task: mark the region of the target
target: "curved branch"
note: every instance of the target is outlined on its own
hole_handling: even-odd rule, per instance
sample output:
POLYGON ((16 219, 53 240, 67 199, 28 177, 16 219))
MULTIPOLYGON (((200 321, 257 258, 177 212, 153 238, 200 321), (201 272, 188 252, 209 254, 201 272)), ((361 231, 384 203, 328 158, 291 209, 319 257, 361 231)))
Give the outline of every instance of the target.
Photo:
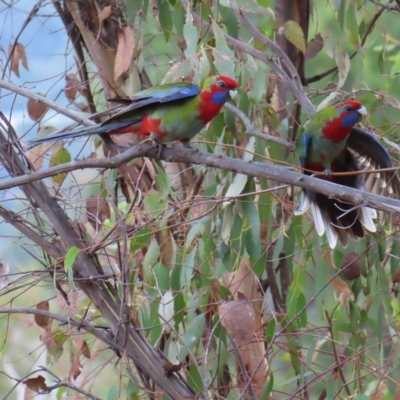
POLYGON ((266 36, 261 33, 251 22, 245 15, 241 10, 240 10, 236 13, 243 24, 250 32, 252 34, 263 43, 278 57, 282 60, 290 74, 292 79, 298 87, 303 87, 297 70, 288 56, 278 45, 266 36))
MULTIPOLYGON (((382 8, 375 14, 373 19, 372 19, 368 25, 367 29, 365 31, 360 44, 360 49, 365 43, 367 38, 372 31, 373 28, 375 24, 378 19, 382 14, 384 10, 384 8, 382 8)), ((322 73, 306 79, 305 82, 306 85, 316 82, 322 79, 332 73, 337 71, 339 67, 335 66, 326 71, 322 73)), ((355 57, 355 55, 359 52, 356 50, 349 56, 350 60, 355 57)))
MULTIPOLYGON (((283 70, 273 59, 273 58, 239 40, 236 39, 226 34, 224 34, 226 42, 235 49, 251 55, 253 57, 265 63, 287 84, 289 88, 296 97, 306 112, 311 115, 315 114, 315 109, 314 107, 304 92, 302 85, 298 86, 297 82, 289 78, 287 74, 283 70)), ((193 18, 196 23, 202 26, 204 30, 207 30, 212 33, 214 28, 195 13, 191 12, 193 18)), ((189 4, 188 0, 181 0, 181 3, 187 11, 189 4)), ((281 57, 282 53, 281 50, 277 56, 281 57)))

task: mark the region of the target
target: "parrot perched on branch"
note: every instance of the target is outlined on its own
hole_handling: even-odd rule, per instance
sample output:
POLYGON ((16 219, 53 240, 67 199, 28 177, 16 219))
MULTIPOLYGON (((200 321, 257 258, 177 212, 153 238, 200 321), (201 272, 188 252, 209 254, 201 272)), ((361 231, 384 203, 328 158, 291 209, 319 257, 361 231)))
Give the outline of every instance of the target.
POLYGON ((98 134, 120 134, 131 133, 143 138, 149 138, 160 144, 177 140, 181 141, 186 147, 190 147, 190 140, 208 123, 217 116, 225 102, 234 97, 237 93, 238 84, 234 79, 221 75, 206 78, 201 88, 197 85, 189 83, 179 83, 159 85, 136 93, 131 100, 123 99, 116 101, 128 104, 125 109, 98 125, 65 132, 62 132, 32 140, 28 143, 31 147, 45 142, 63 139, 69 139, 98 134))
MULTIPOLYGON (((311 175, 312 171, 322 173, 316 177, 357 189, 366 189, 376 194, 400 198, 400 182, 396 172, 392 171, 367 174, 336 176, 332 173, 391 168, 393 166, 388 154, 381 144, 370 133, 354 127, 367 113, 365 107, 358 101, 350 100, 336 106, 329 106, 319 111, 302 126, 302 133, 297 137, 296 150, 304 174, 311 175)), ((331 199, 324 195, 304 189, 298 208, 294 211, 294 215, 302 215, 311 207, 317 233, 322 236, 325 232, 331 249, 335 248, 338 238, 344 247, 348 245, 348 235, 357 238, 364 238, 364 228, 371 232, 377 231, 374 220, 377 216, 376 210, 366 206, 358 207, 342 201, 331 199)))

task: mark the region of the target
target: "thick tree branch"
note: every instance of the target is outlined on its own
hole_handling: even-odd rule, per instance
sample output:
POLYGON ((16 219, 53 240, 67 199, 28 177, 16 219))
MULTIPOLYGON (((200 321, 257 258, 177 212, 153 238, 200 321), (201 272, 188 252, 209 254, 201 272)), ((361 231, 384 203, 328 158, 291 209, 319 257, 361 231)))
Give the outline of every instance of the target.
MULTIPOLYGON (((220 156, 184 148, 178 144, 164 149, 161 156, 162 160, 170 162, 183 162, 217 168, 260 178, 270 179, 276 181, 309 189, 335 199, 339 199, 357 205, 368 205, 374 208, 392 213, 400 213, 400 201, 344 186, 338 185, 324 180, 294 172, 284 167, 256 162, 249 162, 234 158, 220 156)), ((114 157, 101 159, 91 159, 63 164, 41 171, 25 174, 0 183, 0 190, 23 185, 58 174, 85 168, 115 168, 124 163, 137 157, 157 158, 157 150, 149 144, 134 145, 125 152, 114 157)))

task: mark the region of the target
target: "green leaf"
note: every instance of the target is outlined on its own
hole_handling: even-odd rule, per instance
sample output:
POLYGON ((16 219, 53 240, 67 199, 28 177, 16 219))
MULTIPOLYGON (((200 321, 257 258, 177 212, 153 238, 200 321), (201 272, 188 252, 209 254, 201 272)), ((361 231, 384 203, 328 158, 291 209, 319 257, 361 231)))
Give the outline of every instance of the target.
POLYGON ((160 192, 154 190, 150 190, 146 195, 144 199, 144 202, 145 210, 151 213, 152 217, 155 218, 157 217, 164 212, 168 205, 166 201, 162 197, 160 192))
POLYGON ((357 5, 353 2, 349 2, 349 6, 347 12, 347 29, 349 30, 350 34, 350 38, 355 47, 358 47, 360 43, 360 38, 358 32, 359 31, 357 17, 357 5))
POLYGON ((372 398, 369 396, 367 396, 363 394, 357 394, 354 398, 354 400, 369 400, 372 398))
POLYGON ((244 214, 246 216, 250 229, 247 230, 246 237, 246 250, 250 256, 256 258, 260 257, 262 248, 261 246, 260 233, 260 219, 258 211, 256 205, 252 202, 246 202, 242 204, 243 208, 244 214))
POLYGON ((181 361, 184 360, 188 353, 188 351, 192 351, 200 343, 202 336, 202 332, 204 332, 205 326, 205 318, 203 312, 194 318, 191 322, 187 330, 183 336, 183 341, 185 345, 181 347, 180 356, 179 358, 181 361))
MULTIPOLYGON (((70 162, 71 160, 71 156, 69 152, 64 148, 60 148, 51 158, 49 164, 50 167, 52 167, 66 163, 70 162)), ((67 173, 62 173, 64 174, 57 174, 59 175, 52 176, 53 181, 61 185, 61 184, 65 178, 66 174, 67 173)))
POLYGON ((303 293, 299 293, 298 295, 297 302, 297 312, 299 316, 299 326, 305 328, 307 325, 307 313, 305 308, 306 304, 306 300, 304 295, 303 293))
POLYGON ((195 261, 196 249, 194 248, 185 259, 183 267, 181 271, 180 284, 181 282, 182 287, 185 287, 191 280, 192 279, 196 269, 195 265, 195 261))
POLYGON ((337 46, 334 50, 334 56, 336 63, 338 67, 338 73, 339 77, 338 81, 337 86, 338 89, 342 87, 344 84, 347 78, 350 68, 350 60, 349 55, 345 52, 343 48, 339 46, 337 46))
POLYGON ((268 322, 266 328, 266 338, 268 343, 270 343, 273 339, 275 334, 276 320, 273 318, 271 318, 268 322))
POLYGON ((166 0, 157 0, 157 2, 159 13, 159 18, 160 24, 164 32, 166 42, 168 42, 172 29, 173 25, 171 9, 168 1, 166 0))
POLYGON ((202 233, 204 230, 204 224, 200 223, 195 223, 191 228, 188 233, 186 237, 185 247, 187 250, 192 243, 195 237, 202 233))
POLYGON ((253 87, 248 95, 249 97, 257 102, 259 102, 263 100, 265 101, 265 96, 267 89, 267 85, 266 72, 262 66, 260 65, 258 68, 254 77, 253 87))
POLYGON ((133 239, 131 239, 130 244, 130 250, 131 254, 134 254, 138 249, 142 249, 143 248, 149 244, 152 236, 152 229, 149 227, 144 227, 135 233, 135 235, 133 239))
POLYGON ((197 393, 203 392, 204 388, 202 376, 201 375, 196 364, 197 363, 191 363, 189 368, 188 383, 191 387, 193 387, 197 393))
POLYGON ((200 51, 201 53, 199 60, 200 76, 200 81, 203 82, 210 74, 210 66, 209 62, 208 57, 204 48, 204 46, 202 43, 200 51))
POLYGON ((153 346, 159 340, 160 336, 162 333, 163 327, 162 329, 162 324, 159 317, 159 301, 155 299, 151 303, 150 315, 149 326, 146 328, 149 328, 150 338, 150 342, 153 346))
POLYGON ((155 164, 155 166, 157 171, 156 180, 160 188, 161 195, 161 199, 165 201, 167 200, 167 198, 171 191, 171 187, 172 185, 171 181, 167 176, 165 172, 159 165, 155 164))
MULTIPOLYGON (((241 194, 248 180, 248 176, 243 174, 235 174, 234 178, 227 191, 225 195, 226 198, 234 197, 241 194)), ((254 158, 255 142, 255 137, 250 137, 245 149, 243 156, 243 161, 250 161, 254 158)), ((231 203, 231 201, 227 201, 223 203, 224 207, 231 203)))
POLYGON ((222 220, 221 237, 223 241, 223 242, 228 243, 232 230, 232 226, 234 221, 233 204, 231 204, 225 208, 222 220))
POLYGON ((184 61, 176 63, 173 64, 173 65, 164 77, 161 83, 163 84, 168 83, 173 83, 178 81, 183 77, 190 76, 190 75, 192 68, 191 61, 189 60, 184 60, 184 61))
POLYGON ((186 18, 186 22, 183 28, 183 36, 186 42, 187 47, 185 51, 184 50, 185 57, 189 59, 191 57, 195 56, 197 52, 197 45, 199 37, 198 32, 196 28, 193 23, 193 17, 189 9, 186 18))
POLYGON ((170 286, 169 277, 169 272, 164 266, 162 263, 157 263, 153 268, 153 272, 156 277, 157 285, 158 288, 162 290, 168 290, 169 286, 170 286))
POLYGON ((116 400, 120 398, 120 395, 119 390, 116 386, 112 386, 108 391, 106 400, 116 400))
POLYGON ((145 281, 149 286, 154 287, 156 283, 155 277, 152 268, 155 264, 160 256, 160 250, 157 242, 154 238, 150 244, 146 253, 143 260, 142 267, 145 281))
POLYGON ((259 399, 261 400, 265 400, 269 399, 269 396, 272 390, 274 381, 273 378, 273 374, 271 373, 268 378, 267 382, 259 399))
POLYGON ((214 59, 214 64, 220 74, 227 75, 233 77, 234 73, 235 59, 234 54, 227 44, 223 31, 216 22, 212 19, 212 23, 216 45, 212 52, 214 59))
POLYGON ((71 270, 76 258, 78 255, 80 250, 78 247, 74 246, 68 250, 68 251, 65 257, 64 264, 65 271, 68 272, 71 270))
POLYGON ((283 33, 287 40, 291 43, 299 50, 304 54, 305 54, 306 50, 306 45, 303 31, 299 24, 296 22, 292 20, 287 20, 284 25, 284 29, 283 33))

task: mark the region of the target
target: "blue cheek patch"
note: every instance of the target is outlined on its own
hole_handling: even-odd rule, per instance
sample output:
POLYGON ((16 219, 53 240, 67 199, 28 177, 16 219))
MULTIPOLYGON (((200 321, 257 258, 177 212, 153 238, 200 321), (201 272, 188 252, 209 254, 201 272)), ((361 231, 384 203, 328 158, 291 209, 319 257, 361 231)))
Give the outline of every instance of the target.
POLYGON ((222 105, 228 100, 229 96, 229 92, 217 92, 212 95, 212 103, 215 104, 222 105))
POLYGON ((343 117, 342 122, 342 126, 345 127, 349 127, 353 126, 358 123, 361 119, 361 116, 356 112, 351 112, 343 117))

